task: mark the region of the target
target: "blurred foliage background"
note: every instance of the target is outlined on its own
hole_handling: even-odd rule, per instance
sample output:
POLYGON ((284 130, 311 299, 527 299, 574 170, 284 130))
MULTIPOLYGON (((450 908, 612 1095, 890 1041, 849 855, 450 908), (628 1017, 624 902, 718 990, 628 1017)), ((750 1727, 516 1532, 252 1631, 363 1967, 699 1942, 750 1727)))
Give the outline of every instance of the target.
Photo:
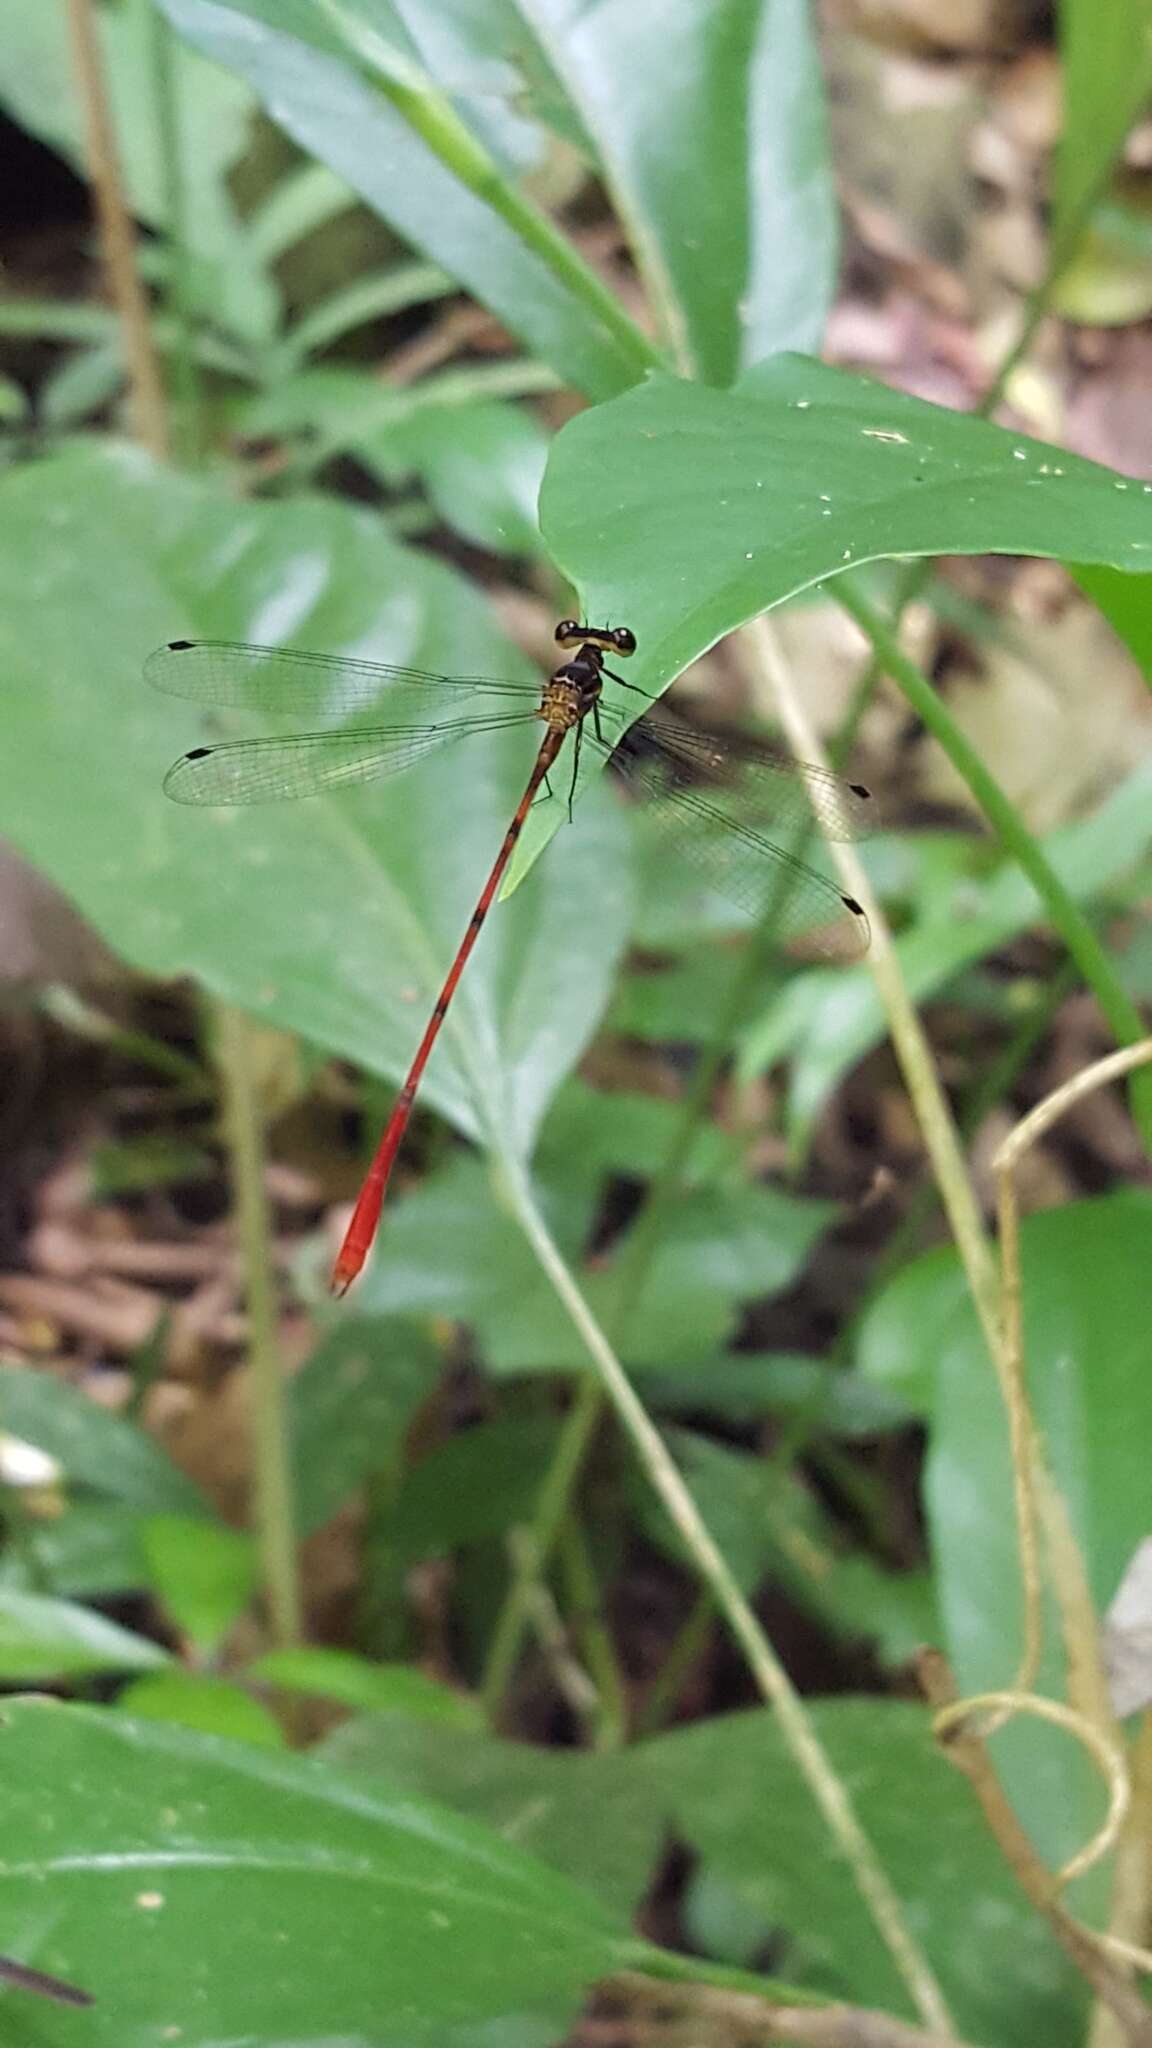
MULTIPOLYGON (((96 2002, 36 2004, 39 2042, 357 2041, 462 2048, 682 2040, 1110 2045, 1152 2039, 1139 1973, 1151 1932, 1146 1533, 1152 1398, 1148 1329, 1149 705, 1152 525, 1152 13, 1146 0, 826 0, 618 0, 0 0, 4 263, 0 294, 0 1122, 0 1674, 8 1824, 0 1944, 96 2002), (854 965, 725 904, 609 776, 534 812, 431 1063, 367 1273, 340 1304, 325 1283, 353 1196, 534 757, 523 731, 447 747, 405 778, 260 810, 178 810, 160 784, 183 749, 262 727, 148 691, 142 661, 169 638, 248 640, 521 682, 547 672, 558 617, 632 625, 634 682, 707 725, 735 725, 839 765, 873 790, 878 827, 859 853, 788 840, 868 905, 873 945, 854 965), (1000 1715, 943 1726, 948 1698, 992 1692, 1000 1715)), ((4 2024, 39 1990, 1 1961, 4 2024)))

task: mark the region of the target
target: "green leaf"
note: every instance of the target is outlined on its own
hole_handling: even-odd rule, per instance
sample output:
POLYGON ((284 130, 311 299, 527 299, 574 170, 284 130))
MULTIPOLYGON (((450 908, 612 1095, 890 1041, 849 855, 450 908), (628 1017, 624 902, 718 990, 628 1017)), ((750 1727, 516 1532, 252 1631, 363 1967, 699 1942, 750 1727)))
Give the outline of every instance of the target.
POLYGON ((591 137, 617 213, 624 223, 660 327, 680 370, 713 383, 728 383, 741 367, 781 348, 819 348, 836 273, 836 205, 827 153, 821 85, 808 0, 668 0, 658 17, 636 5, 574 9, 564 0, 522 0, 523 33, 535 34, 552 57, 591 137))
POLYGON ((124 372, 119 337, 74 353, 42 383, 38 395, 38 410, 42 420, 58 431, 73 426, 106 406, 124 384, 124 372))
POLYGON ((906 1424, 909 1410, 886 1388, 811 1356, 789 1353, 757 1353, 743 1350, 719 1355, 705 1363, 644 1374, 645 1389, 654 1405, 664 1411, 693 1414, 713 1413, 738 1422, 755 1422, 767 1412, 804 1422, 814 1431, 849 1438, 880 1436, 906 1424))
POLYGON ((332 169, 403 237, 457 279, 575 387, 595 399, 624 389, 642 370, 647 356, 638 336, 636 348, 626 348, 483 197, 460 181, 364 72, 357 59, 319 10, 257 4, 225 6, 214 0, 162 0, 172 24, 204 54, 243 77, 300 146, 332 169))
POLYGON ((250 1743, 265 1749, 285 1749, 286 1736, 273 1715, 240 1687, 219 1677, 174 1669, 136 1681, 124 1689, 117 1702, 117 1711, 143 1719, 175 1724, 185 1729, 250 1743))
MULTIPOLYGON (((395 1211, 359 1295, 362 1310, 449 1314, 475 1325, 490 1370, 502 1374, 586 1370, 587 1356, 567 1316, 484 1174, 473 1162, 463 1161, 425 1180, 395 1211), (445 1242, 455 1248, 451 1263, 442 1258, 445 1242)), ((835 1214, 834 1206, 770 1188, 737 1186, 690 1188, 670 1211, 629 1326, 627 1361, 636 1366, 684 1362, 712 1355, 732 1329, 739 1302, 782 1291, 798 1273, 813 1245, 835 1214)), ((593 1192, 577 1169, 558 1154, 544 1185, 550 1223, 566 1255, 578 1260, 593 1212, 593 1192)), ((616 1311, 618 1284, 613 1265, 585 1276, 584 1290, 596 1313, 609 1320, 616 1311)))
MULTIPOLYGON (((120 1716, 33 1701, 8 1702, 0 1710, 0 1763, 6 1788, 6 1863, 0 1884, 6 1939, 15 1951, 43 1936, 45 1885, 52 1887, 52 1945, 36 1959, 92 1990, 98 2003, 85 2020, 85 2039, 99 2048, 150 2048, 163 2025, 194 2041, 243 2039, 266 2044, 344 2037, 400 2045, 409 2017, 417 2033, 573 1997, 608 1971, 641 1964, 647 1952, 591 1897, 482 1827, 406 1796, 399 1799, 317 1763, 120 1716)), ((37 2011, 38 2035, 45 2045, 75 2041, 75 2022, 37 2011)))
POLYGON ((25 1520, 20 1527, 19 1539, 10 1541, 0 1563, 0 1583, 21 1592, 49 1592, 76 1599, 99 1598, 144 1588, 147 1578, 141 1531, 144 1518, 139 1510, 114 1503, 84 1501, 41 1521, 25 1520))
MULTIPOLYGON (((1152 1203, 1146 1190, 1128 1190, 1029 1216, 1022 1224, 1024 1342, 1030 1394, 1044 1450, 1086 1561, 1091 1593, 1101 1613, 1110 1602, 1133 1551, 1147 1533, 1147 1444, 1152 1428, 1152 1383, 1147 1372, 1143 1274, 1152 1203)), ((1014 1518, 1004 1505, 1012 1498, 1007 1424, 993 1371, 954 1256, 934 1252, 901 1273, 872 1305, 860 1332, 860 1368, 924 1399, 931 1433, 925 1495, 948 1651, 964 1694, 1005 1684, 1019 1656, 1021 1608, 1014 1518)), ((1016 1726, 998 1738, 995 1753, 1019 1815, 1045 1857, 1056 1865, 1089 1835, 1100 1819, 1102 1789, 1065 1738, 1016 1726)), ((1059 1660, 1053 1650, 1044 1682, 1060 1688, 1059 1660)))
MULTIPOLYGON (((390 459, 403 458, 419 472, 431 501, 447 524, 478 545, 503 553, 540 554, 537 503, 549 439, 524 408, 495 402, 478 402, 449 408, 426 408, 380 437, 390 459)), ((363 458, 367 452, 362 444, 356 452, 363 458)))
POLYGON ((480 1703, 412 1666, 392 1663, 379 1664, 347 1651, 309 1647, 269 1652, 249 1666, 245 1676, 285 1691, 326 1699, 364 1713, 382 1712, 466 1728, 479 1728, 484 1718, 480 1703))
MULTIPOLYGON (((859 565, 892 556, 998 552, 1038 554, 1142 570, 1152 558, 1152 487, 969 415, 957 414, 801 356, 783 354, 749 372, 735 391, 721 392, 652 375, 643 385, 570 421, 554 441, 540 501, 542 531, 554 556, 580 594, 584 616, 628 623, 637 635, 639 656, 628 681, 654 696, 724 634, 791 596, 859 565)), ((522 875, 555 829, 555 822, 539 812, 530 820, 514 864, 522 875)), ((628 723, 638 714, 639 700, 608 686, 605 699, 628 723)))
POLYGON ((273 265, 294 246, 351 208, 356 202, 350 188, 323 165, 307 162, 293 166, 253 208, 246 221, 246 236, 252 257, 266 267, 273 265))
POLYGON ((93 1147, 90 1166, 93 1199, 99 1203, 125 1194, 218 1177, 220 1167, 209 1151, 160 1130, 150 1133, 143 1132, 122 1143, 102 1141, 93 1147))
POLYGON ((763 364, 730 393, 652 377, 641 387, 572 420, 554 442, 540 503, 544 536, 595 619, 626 620, 639 636, 635 681, 655 692, 727 631, 803 589, 856 565, 889 556, 999 552, 1038 554, 1141 570, 1152 556, 1152 487, 969 415, 960 415, 798 355, 763 364))
MULTIPOLYGON (((866 1639, 876 1643, 885 1662, 904 1663, 920 1644, 939 1635, 931 1589, 926 1574, 886 1572, 864 1554, 844 1553, 843 1538, 814 1495, 790 1469, 684 1428, 667 1431, 668 1442, 708 1527, 743 1589, 750 1595, 770 1571, 799 1606, 814 1615, 823 1627, 849 1639, 866 1639)), ((633 1480, 634 1510, 652 1540, 680 1562, 689 1562, 682 1540, 653 1497, 633 1480)))
POLYGON ((1122 5, 1101 10, 1092 0, 1061 0, 1057 10, 1060 34, 1064 104, 1062 128, 1056 149, 1051 235, 1054 249, 1066 254, 1084 223, 1085 211, 1120 154, 1126 133, 1142 109, 1152 84, 1152 7, 1147 0, 1125 0, 1122 5))
POLYGON ((56 1458, 69 1478, 131 1507, 150 1511, 210 1516, 210 1508, 194 1483, 174 1466, 159 1446, 133 1423, 110 1412, 67 1383, 48 1373, 13 1364, 0 1364, 0 1426, 56 1458))
POLYGON ((0 378, 0 425, 13 425, 26 419, 29 412, 29 401, 26 393, 20 384, 13 378, 3 374, 0 378))
POLYGON ((323 1740, 322 1753, 348 1771, 377 1773, 416 1799, 435 1799, 498 1830, 502 1836, 577 1883, 623 1915, 635 1912, 651 1879, 662 1844, 664 1823, 660 1797, 627 1755, 608 1757, 502 1741, 493 1736, 387 1713, 346 1723, 323 1740))
MULTIPOLYGON (((1018 2048, 1024 2041, 1071 2048, 1082 2039, 1086 1991, 1039 1915, 1027 1904, 998 1854, 967 1784, 932 1745, 926 1709, 908 1703, 862 1698, 808 1701, 807 1710, 944 1988, 961 2035, 991 2048, 1018 2048)), ((769 1711, 720 1718, 649 1742, 633 1755, 634 1764, 664 1789, 675 1831, 774 1931, 774 1949, 781 1972, 847 2001, 907 2013, 907 1994, 769 1711)))
POLYGON ((1152 575, 1133 576, 1111 568, 1100 566, 1077 565, 1073 573, 1086 594, 1098 607, 1139 665, 1147 681, 1152 682, 1152 575))
POLYGON ((210 1655, 249 1603, 258 1580, 258 1559, 252 1536, 219 1523, 168 1515, 149 1517, 141 1533, 151 1587, 179 1631, 188 1636, 199 1652, 210 1655))
POLYGON ((393 1466, 401 1452, 403 1435, 417 1407, 434 1385, 443 1365, 440 1354, 429 1338, 414 1326, 392 1317, 386 1320, 364 1317, 360 1300, 357 1313, 330 1328, 288 1388, 294 1463, 294 1495, 299 1535, 306 1536, 323 1527, 368 1480, 393 1466))
MULTIPOLYGON (((275 636, 473 675, 524 673, 467 587, 437 564, 392 544, 374 517, 330 503, 242 504, 198 483, 153 471, 134 453, 81 454, 30 466, 0 484, 0 652, 6 745, 0 754, 0 800, 7 832, 133 963, 161 976, 192 975, 219 997, 393 1078, 405 1070, 534 759, 537 728, 475 736, 380 790, 364 787, 306 803, 194 811, 170 803, 159 786, 171 760, 222 720, 145 688, 139 663, 155 645, 175 635, 236 638, 275 636)), ((583 809, 560 861, 534 890, 494 909, 431 1064, 423 1098, 512 1158, 524 1156, 557 1082, 573 1063, 602 1011, 628 924, 623 818, 607 792, 583 809)))
MULTIPOLYGON (((597 1193, 603 1177, 616 1173, 633 1179, 658 1173, 678 1133, 684 1113, 682 1102, 620 1089, 594 1089, 574 1075, 562 1086, 542 1128, 537 1155, 543 1174, 558 1180, 566 1174, 592 1184, 597 1193)), ((681 1180, 687 1185, 727 1180, 738 1174, 745 1148, 733 1134, 711 1124, 701 1129, 681 1180)))
POLYGON ((0 1589, 0 1681, 7 1684, 32 1680, 48 1681, 71 1675, 130 1670, 145 1670, 168 1664, 170 1655, 156 1644, 126 1630, 85 1607, 50 1597, 0 1589))
POLYGON ((397 1548, 402 1566, 504 1533, 518 1522, 529 1520, 554 1447, 558 1424, 552 1420, 514 1418, 484 1423, 454 1433, 406 1471, 390 1514, 381 1532, 386 1545, 397 1548))
POLYGON ((358 327, 379 320, 415 304, 425 304, 450 294, 455 288, 452 280, 435 266, 417 263, 398 265, 389 270, 356 278, 309 307, 285 337, 280 349, 281 363, 294 367, 358 327))
MULTIPOLYGON (((788 1106, 792 1135, 806 1131, 838 1080, 887 1034, 887 1022, 870 970, 862 969, 812 970, 794 976, 773 1007, 747 1029, 739 1053, 738 1072, 745 1081, 786 1056, 791 1058, 788 1106)), ((920 1004, 951 981, 965 967, 987 956, 1035 924, 1040 906, 1031 885, 1014 865, 1004 862, 986 880, 956 872, 923 905, 923 915, 895 943, 901 974, 912 999, 920 1004)), ((1149 767, 1143 763, 1093 814, 1049 834, 1041 841, 1047 859, 1076 902, 1088 903, 1127 876, 1152 844, 1149 767)))

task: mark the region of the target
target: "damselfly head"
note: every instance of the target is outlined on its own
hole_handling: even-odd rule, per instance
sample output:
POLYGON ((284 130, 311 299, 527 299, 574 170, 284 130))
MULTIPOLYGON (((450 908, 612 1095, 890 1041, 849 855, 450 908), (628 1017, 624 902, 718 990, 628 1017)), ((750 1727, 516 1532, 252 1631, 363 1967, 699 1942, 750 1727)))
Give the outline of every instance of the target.
POLYGON ((590 645, 620 657, 630 656, 636 649, 636 637, 630 628, 623 626, 612 628, 593 627, 572 619, 565 619, 556 628, 555 639, 563 647, 590 645))

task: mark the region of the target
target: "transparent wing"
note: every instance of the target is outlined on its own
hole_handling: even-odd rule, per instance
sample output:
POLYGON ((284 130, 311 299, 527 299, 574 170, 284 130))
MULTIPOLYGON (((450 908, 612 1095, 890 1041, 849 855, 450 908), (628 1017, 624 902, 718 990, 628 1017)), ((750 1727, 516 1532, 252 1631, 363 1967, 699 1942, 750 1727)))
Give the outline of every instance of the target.
POLYGON ((146 681, 164 693, 210 705, 243 708, 274 714, 336 717, 374 706, 389 689, 410 684, 431 692, 482 693, 501 698, 539 700, 540 685, 479 677, 451 677, 433 672, 302 651, 218 641, 174 642, 154 651, 143 664, 146 681))
POLYGON ((851 783, 820 767, 799 763, 760 740, 741 733, 711 734, 682 723, 661 710, 648 714, 625 738, 625 744, 637 732, 636 747, 668 756, 672 775, 683 765, 695 782, 715 781, 732 792, 750 813, 756 812, 780 834, 810 824, 814 816, 826 837, 853 843, 876 829, 875 807, 869 791, 861 784, 851 783))
POLYGON ((534 713, 481 718, 448 720, 438 725, 319 733, 235 741, 194 749, 179 759, 165 775, 163 789, 172 800, 189 805, 240 805, 290 800, 401 773, 443 745, 468 735, 532 723, 534 713))
POLYGON ((667 859, 682 861, 713 890, 744 908, 757 920, 770 919, 781 939, 803 938, 807 946, 831 958, 853 959, 867 951, 871 933, 863 908, 799 855, 805 832, 817 819, 829 836, 850 841, 873 827, 868 792, 816 767, 798 765, 759 743, 734 734, 731 740, 698 732, 661 713, 647 716, 629 730, 615 747, 591 741, 642 804, 652 832, 667 843, 667 859))

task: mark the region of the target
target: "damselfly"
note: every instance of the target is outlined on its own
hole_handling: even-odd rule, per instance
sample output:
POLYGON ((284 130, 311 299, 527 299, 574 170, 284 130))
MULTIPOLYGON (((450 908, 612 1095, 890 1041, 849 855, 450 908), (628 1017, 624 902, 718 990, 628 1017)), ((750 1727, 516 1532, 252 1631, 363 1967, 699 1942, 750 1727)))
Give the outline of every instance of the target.
POLYGON ((818 768, 798 766, 757 740, 733 733, 715 736, 654 709, 622 733, 625 711, 602 696, 604 677, 643 699, 605 660, 633 655, 636 639, 628 627, 599 629, 566 619, 556 629, 556 640, 568 656, 541 685, 458 677, 334 656, 226 642, 174 642, 150 656, 144 671, 154 687, 204 704, 323 719, 324 728, 288 736, 233 740, 194 749, 175 762, 163 788, 176 802, 205 805, 260 803, 332 791, 402 772, 440 748, 473 735, 542 723, 546 727, 523 791, 419 1045, 361 1190, 334 1268, 332 1288, 342 1294, 361 1269, 375 1234, 388 1180, 429 1054, 535 799, 553 797, 550 773, 569 733, 574 736, 567 799, 571 809, 583 747, 601 755, 674 830, 676 840, 713 886, 756 914, 772 906, 782 938, 801 934, 829 956, 854 957, 866 949, 870 932, 861 906, 796 855, 763 835, 763 825, 789 837, 815 814, 827 836, 847 841, 867 828, 869 791, 818 768), (417 723, 385 715, 397 695, 426 713, 417 723), (370 722, 346 723, 360 713, 370 722))

